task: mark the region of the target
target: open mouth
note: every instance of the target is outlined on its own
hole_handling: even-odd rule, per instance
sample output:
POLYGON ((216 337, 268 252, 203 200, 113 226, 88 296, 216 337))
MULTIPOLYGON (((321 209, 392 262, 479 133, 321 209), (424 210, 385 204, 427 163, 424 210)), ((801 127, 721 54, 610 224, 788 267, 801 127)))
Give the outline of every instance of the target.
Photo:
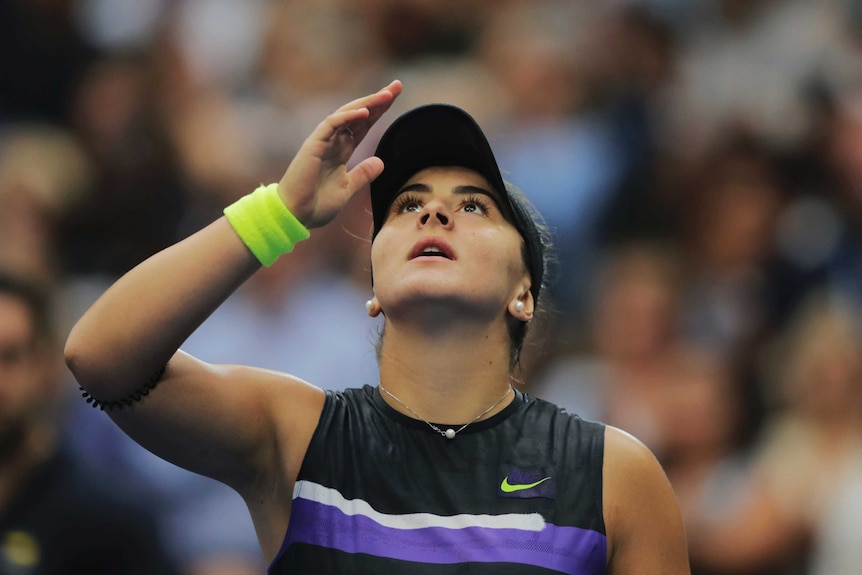
POLYGON ((429 238, 420 241, 414 247, 410 254, 410 259, 425 258, 444 258, 450 260, 454 260, 454 254, 450 246, 445 242, 441 240, 433 238, 429 238))
POLYGON ((443 251, 438 248, 433 247, 426 248, 419 254, 415 257, 436 257, 434 256, 443 257, 450 259, 443 251))

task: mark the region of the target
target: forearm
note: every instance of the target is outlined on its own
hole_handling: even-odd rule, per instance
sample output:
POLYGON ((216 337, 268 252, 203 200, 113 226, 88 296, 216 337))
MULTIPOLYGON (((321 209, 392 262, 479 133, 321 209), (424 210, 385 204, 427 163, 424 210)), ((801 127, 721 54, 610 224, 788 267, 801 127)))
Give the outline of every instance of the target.
POLYGON ((330 222, 349 200, 382 172, 382 163, 377 157, 366 158, 348 171, 347 162, 374 122, 388 109, 402 88, 398 80, 379 91, 344 105, 319 124, 303 144, 279 183, 259 188, 227 208, 225 216, 199 232, 146 260, 115 283, 82 317, 72 331, 66 344, 66 361, 79 383, 93 396, 106 401, 127 397, 144 385, 170 359, 190 334, 232 293, 260 267, 292 249, 295 243, 308 237, 308 230, 330 222))
POLYGON ((72 329, 65 348, 66 361, 79 383, 94 396, 108 400, 124 397, 135 391, 169 360, 189 335, 232 293, 260 267, 258 260, 252 255, 225 218, 220 219, 184 240, 151 257, 127 273, 104 293, 83 316, 72 329))

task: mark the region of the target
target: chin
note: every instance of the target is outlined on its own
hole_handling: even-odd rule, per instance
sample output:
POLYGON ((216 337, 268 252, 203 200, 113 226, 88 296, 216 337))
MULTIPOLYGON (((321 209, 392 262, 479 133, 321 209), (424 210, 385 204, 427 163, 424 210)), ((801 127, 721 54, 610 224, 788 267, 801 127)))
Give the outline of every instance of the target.
POLYGON ((402 312, 415 315, 418 311, 434 314, 432 317, 464 317, 477 314, 484 315, 493 315, 498 311, 499 301, 473 293, 466 293, 464 289, 447 289, 443 286, 435 286, 426 284, 410 290, 399 289, 399 293, 388 299, 382 298, 378 295, 381 306, 390 318, 399 316, 402 312), (487 314, 481 314, 481 310, 485 310, 487 314))

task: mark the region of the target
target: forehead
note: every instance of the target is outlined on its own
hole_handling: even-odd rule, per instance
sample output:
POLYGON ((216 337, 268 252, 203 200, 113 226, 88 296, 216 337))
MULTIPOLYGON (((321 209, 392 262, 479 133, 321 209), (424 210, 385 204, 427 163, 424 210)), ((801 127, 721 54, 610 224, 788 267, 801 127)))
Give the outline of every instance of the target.
POLYGON ((495 200, 500 201, 500 193, 493 188, 486 178, 477 172, 468 168, 456 166, 433 166, 418 171, 403 184, 400 189, 417 183, 430 184, 440 184, 444 186, 453 183, 457 185, 466 185, 481 188, 492 194, 495 200))

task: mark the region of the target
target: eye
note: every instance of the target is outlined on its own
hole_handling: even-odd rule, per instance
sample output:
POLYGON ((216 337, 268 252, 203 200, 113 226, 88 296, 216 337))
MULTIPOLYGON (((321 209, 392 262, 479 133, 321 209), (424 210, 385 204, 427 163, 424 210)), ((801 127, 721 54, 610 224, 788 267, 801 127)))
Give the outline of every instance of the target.
POLYGON ((397 197, 393 204, 392 211, 394 213, 400 213, 419 212, 422 208, 422 204, 421 197, 415 194, 405 193, 397 197))
POLYGON ((481 215, 486 215, 489 213, 490 203, 487 199, 479 195, 469 195, 461 204, 461 208, 464 212, 471 213, 475 213, 481 215))

